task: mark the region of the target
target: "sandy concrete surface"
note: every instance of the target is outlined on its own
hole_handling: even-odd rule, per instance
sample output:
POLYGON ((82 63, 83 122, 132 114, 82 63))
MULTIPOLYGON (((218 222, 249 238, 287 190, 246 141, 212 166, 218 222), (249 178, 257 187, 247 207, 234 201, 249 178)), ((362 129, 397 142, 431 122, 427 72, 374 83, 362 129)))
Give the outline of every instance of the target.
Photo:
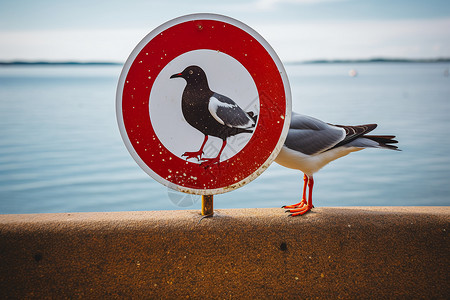
POLYGON ((283 209, 218 209, 214 217, 200 220, 200 211, 170 211, 95 213, 0 215, 0 293, 3 298, 93 298, 198 299, 211 298, 215 299, 246 298, 264 299, 315 298, 322 299, 355 298, 448 299, 450 292, 449 264, 450 254, 448 235, 450 228, 450 207, 343 207, 337 208, 317 208, 303 217, 288 218, 283 209))

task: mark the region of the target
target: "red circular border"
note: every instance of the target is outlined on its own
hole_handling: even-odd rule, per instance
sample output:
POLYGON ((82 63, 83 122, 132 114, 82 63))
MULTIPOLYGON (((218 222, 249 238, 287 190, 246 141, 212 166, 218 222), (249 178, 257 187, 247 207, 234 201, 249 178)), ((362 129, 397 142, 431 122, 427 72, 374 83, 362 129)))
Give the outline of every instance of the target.
POLYGON ((148 167, 162 178, 178 186, 190 189, 208 190, 213 189, 223 189, 232 190, 236 184, 247 178, 261 167, 275 149, 282 134, 286 112, 286 97, 284 84, 278 68, 267 50, 253 37, 245 31, 231 24, 216 20, 193 20, 177 24, 161 32, 148 42, 137 55, 130 67, 124 83, 122 98, 122 113, 124 125, 130 142, 137 154, 148 167), (257 126, 249 142, 240 152, 229 159, 206 169, 198 164, 181 159, 165 148, 156 135, 152 126, 149 114, 149 98, 154 81, 163 68, 176 57, 184 53, 199 49, 208 49, 223 52, 238 60, 250 73, 256 85, 259 94, 260 108, 257 126))

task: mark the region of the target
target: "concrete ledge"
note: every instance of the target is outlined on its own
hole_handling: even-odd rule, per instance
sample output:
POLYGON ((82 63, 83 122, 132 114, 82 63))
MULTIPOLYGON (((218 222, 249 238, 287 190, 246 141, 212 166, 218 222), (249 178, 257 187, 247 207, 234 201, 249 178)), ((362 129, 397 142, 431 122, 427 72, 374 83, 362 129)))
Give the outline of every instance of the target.
POLYGON ((0 215, 0 292, 3 298, 175 298, 314 298, 447 298, 450 294, 449 262, 450 254, 448 235, 450 220, 450 207, 357 207, 351 208, 318 208, 303 217, 287 218, 282 208, 262 209, 216 210, 216 217, 200 221, 199 211, 172 211, 14 215, 0 215))

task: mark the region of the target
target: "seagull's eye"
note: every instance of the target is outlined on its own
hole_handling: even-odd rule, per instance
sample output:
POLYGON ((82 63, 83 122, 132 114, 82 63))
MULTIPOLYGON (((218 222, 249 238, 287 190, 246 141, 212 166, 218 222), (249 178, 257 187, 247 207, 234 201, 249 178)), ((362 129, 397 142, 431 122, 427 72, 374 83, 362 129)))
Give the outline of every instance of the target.
POLYGON ((189 74, 192 75, 193 73, 193 71, 191 70, 189 70, 189 74))

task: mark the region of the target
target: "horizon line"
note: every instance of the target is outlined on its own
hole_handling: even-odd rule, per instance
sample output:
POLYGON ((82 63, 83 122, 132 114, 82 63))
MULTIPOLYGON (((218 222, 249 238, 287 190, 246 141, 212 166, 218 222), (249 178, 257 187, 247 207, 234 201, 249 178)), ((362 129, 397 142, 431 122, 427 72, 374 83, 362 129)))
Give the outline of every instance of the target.
MULTIPOLYGON (((404 63, 429 63, 450 62, 450 57, 426 58, 386 58, 381 57, 377 58, 357 59, 317 59, 309 60, 287 61, 282 62, 287 65, 306 64, 329 64, 352 63, 383 63, 387 62, 404 63)), ((82 66, 93 65, 103 66, 114 65, 123 65, 125 62, 109 61, 80 61, 72 60, 62 61, 40 60, 7 60, 1 61, 0 59, 0 66, 11 65, 50 65, 48 66, 57 65, 78 65, 82 66)))

